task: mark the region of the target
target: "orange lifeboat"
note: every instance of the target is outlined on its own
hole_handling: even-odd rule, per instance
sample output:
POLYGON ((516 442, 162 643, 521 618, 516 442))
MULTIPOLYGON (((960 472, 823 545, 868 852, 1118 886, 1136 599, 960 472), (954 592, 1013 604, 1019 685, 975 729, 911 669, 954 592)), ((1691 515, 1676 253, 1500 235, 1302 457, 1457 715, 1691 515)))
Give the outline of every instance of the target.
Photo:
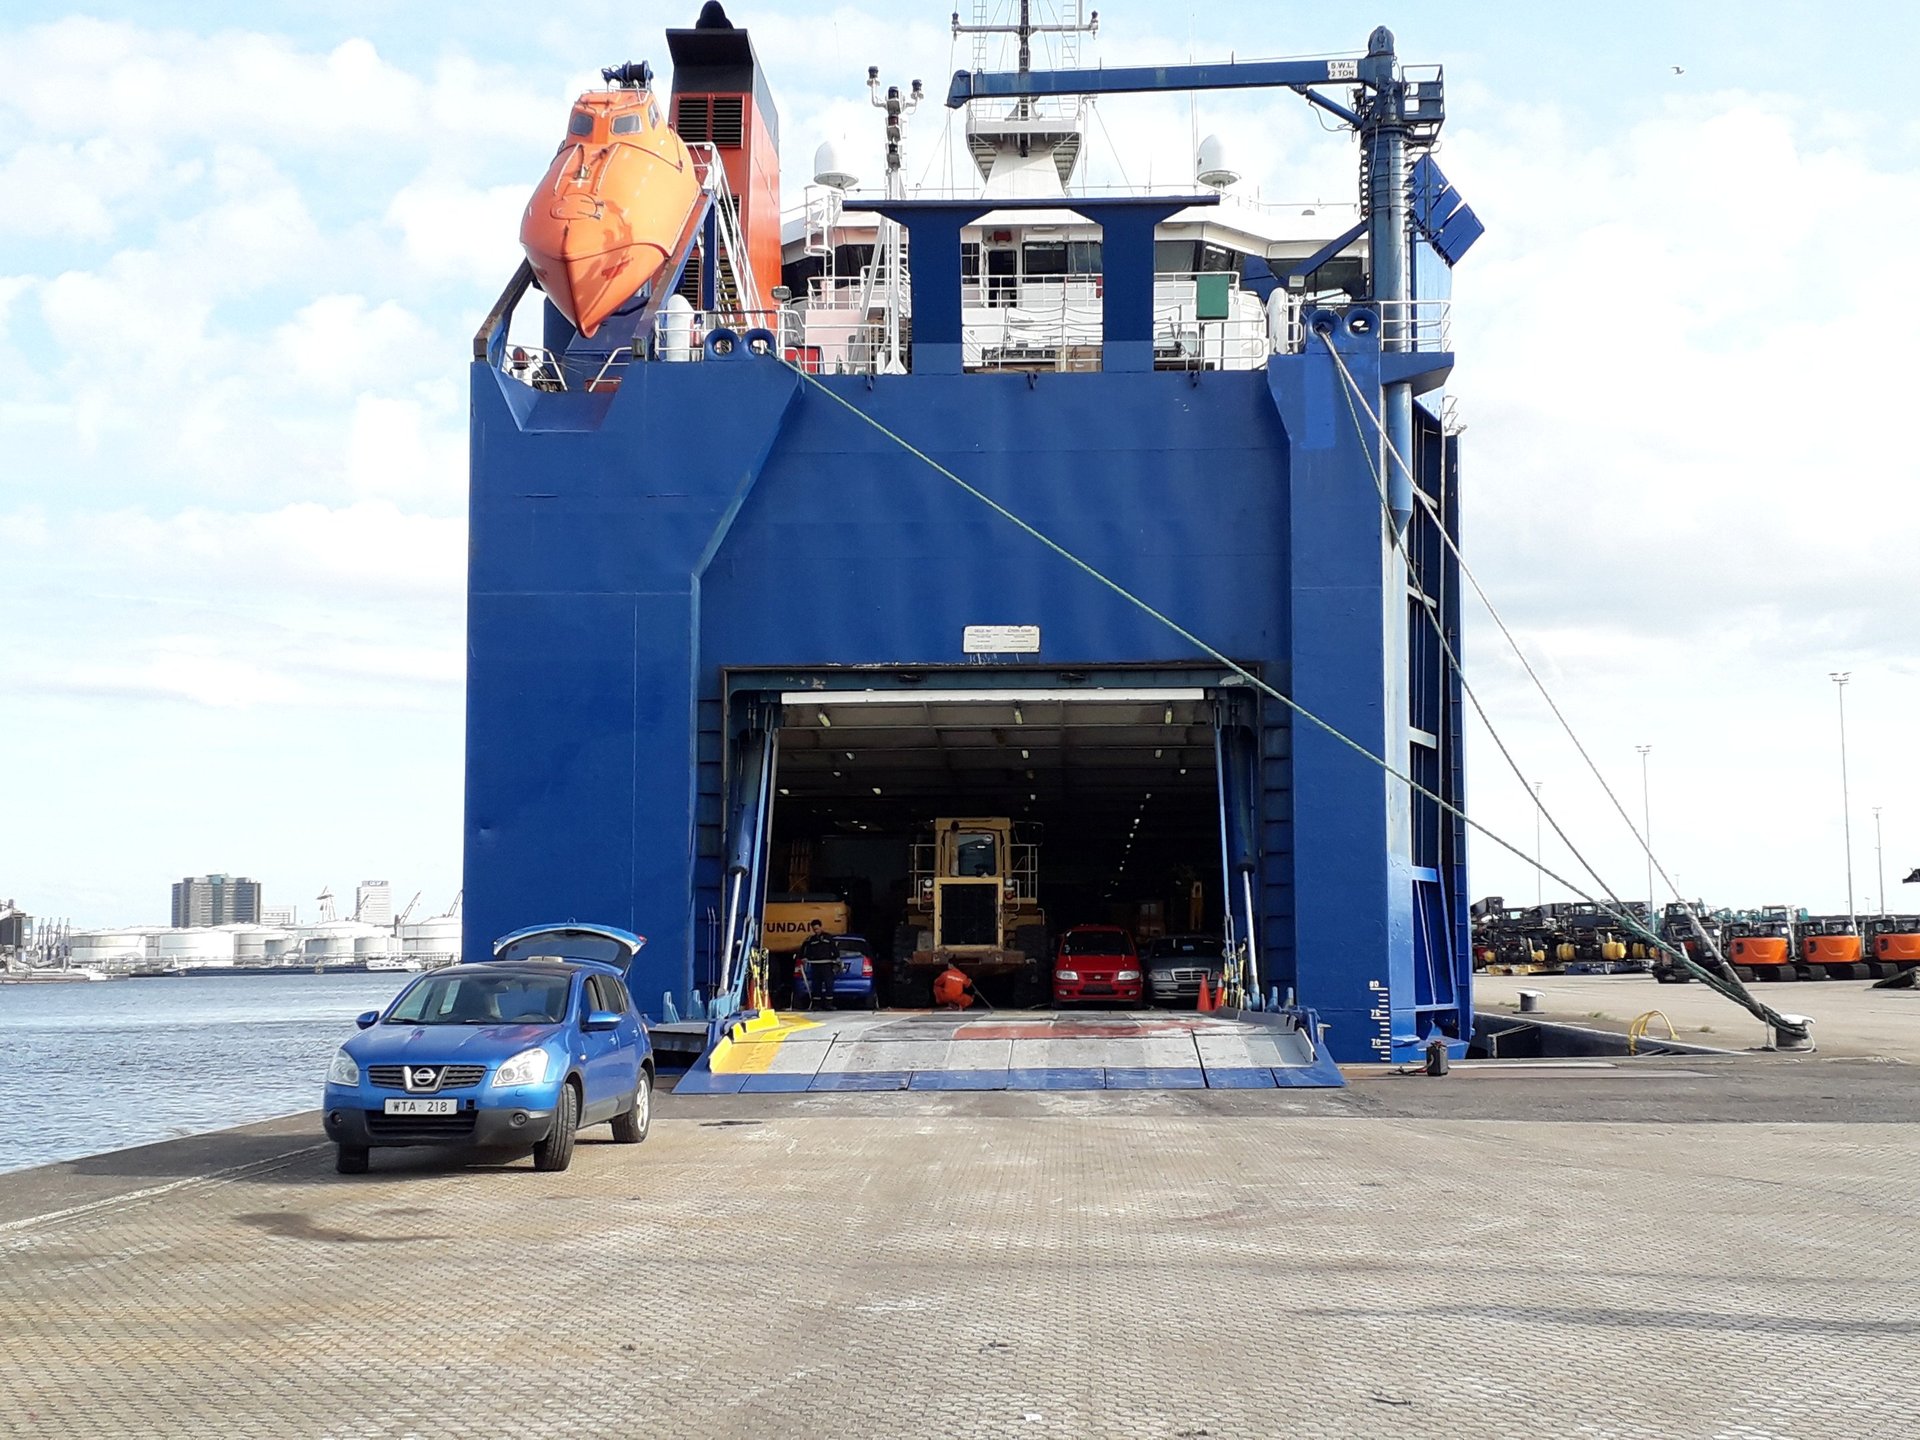
POLYGON ((524 212, 520 237, 531 267, 548 298, 587 337, 654 278, 677 247, 698 200, 701 186, 685 143, 666 124, 650 88, 652 72, 644 62, 602 70, 611 89, 584 92, 574 104, 566 137, 524 212))

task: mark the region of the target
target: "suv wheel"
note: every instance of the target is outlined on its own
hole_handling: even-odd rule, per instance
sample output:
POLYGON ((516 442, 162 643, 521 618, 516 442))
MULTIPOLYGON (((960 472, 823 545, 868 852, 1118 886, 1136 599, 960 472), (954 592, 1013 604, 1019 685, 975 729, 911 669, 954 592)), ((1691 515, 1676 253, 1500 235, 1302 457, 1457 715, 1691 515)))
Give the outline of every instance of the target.
POLYGON ((578 1124, 578 1096, 571 1083, 561 1086, 552 1129, 547 1137, 535 1145, 533 1153, 535 1170, 557 1172, 566 1170, 572 1158, 578 1124))
POLYGON ((628 1111, 614 1118, 611 1126, 613 1139, 620 1144, 638 1144, 646 1139, 650 1127, 653 1074, 643 1066, 641 1070, 632 1104, 628 1111))
POLYGON ((370 1166, 370 1153, 369 1148, 344 1145, 338 1145, 336 1157, 336 1173, 350 1175, 367 1173, 370 1166))

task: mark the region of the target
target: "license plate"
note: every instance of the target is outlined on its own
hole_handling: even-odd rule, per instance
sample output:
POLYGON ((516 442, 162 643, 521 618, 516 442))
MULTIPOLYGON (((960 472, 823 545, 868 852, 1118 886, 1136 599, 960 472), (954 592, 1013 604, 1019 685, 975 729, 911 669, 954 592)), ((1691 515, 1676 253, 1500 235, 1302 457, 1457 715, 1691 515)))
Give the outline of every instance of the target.
POLYGON ((407 1098, 396 1097, 384 1099, 384 1113, 391 1115, 449 1115, 457 1113, 459 1102, 453 1098, 407 1098))

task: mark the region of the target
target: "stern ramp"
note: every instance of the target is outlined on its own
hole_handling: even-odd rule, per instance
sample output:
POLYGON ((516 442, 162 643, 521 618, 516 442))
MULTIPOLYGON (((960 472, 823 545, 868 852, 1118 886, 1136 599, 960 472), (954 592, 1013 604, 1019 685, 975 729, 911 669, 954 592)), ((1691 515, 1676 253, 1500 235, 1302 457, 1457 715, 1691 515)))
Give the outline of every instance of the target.
POLYGON ((936 1091, 1222 1089, 1342 1086, 1345 1080, 1317 1038, 1311 1011, 1272 1011, 1073 1013, 1014 1011, 757 1013, 718 1027, 716 1039, 675 1089, 679 1095, 852 1091, 936 1091))

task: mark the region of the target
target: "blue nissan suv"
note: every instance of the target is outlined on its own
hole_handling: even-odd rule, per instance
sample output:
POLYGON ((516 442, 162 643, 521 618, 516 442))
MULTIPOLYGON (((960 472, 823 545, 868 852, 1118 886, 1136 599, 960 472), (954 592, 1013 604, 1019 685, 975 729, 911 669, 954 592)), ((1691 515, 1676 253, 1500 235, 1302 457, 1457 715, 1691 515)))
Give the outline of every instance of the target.
POLYGON ((609 927, 571 924, 519 930, 495 942, 491 961, 458 964, 423 974, 385 1009, 358 1016, 360 1031, 339 1049, 327 1075, 323 1112, 326 1135, 338 1145, 337 1168, 343 1174, 365 1173, 373 1148, 424 1145, 532 1150, 536 1170, 566 1170, 579 1126, 610 1122, 615 1141, 632 1145, 645 1139, 650 1125, 655 1065, 647 1030, 627 988, 626 975, 645 938, 609 927))

